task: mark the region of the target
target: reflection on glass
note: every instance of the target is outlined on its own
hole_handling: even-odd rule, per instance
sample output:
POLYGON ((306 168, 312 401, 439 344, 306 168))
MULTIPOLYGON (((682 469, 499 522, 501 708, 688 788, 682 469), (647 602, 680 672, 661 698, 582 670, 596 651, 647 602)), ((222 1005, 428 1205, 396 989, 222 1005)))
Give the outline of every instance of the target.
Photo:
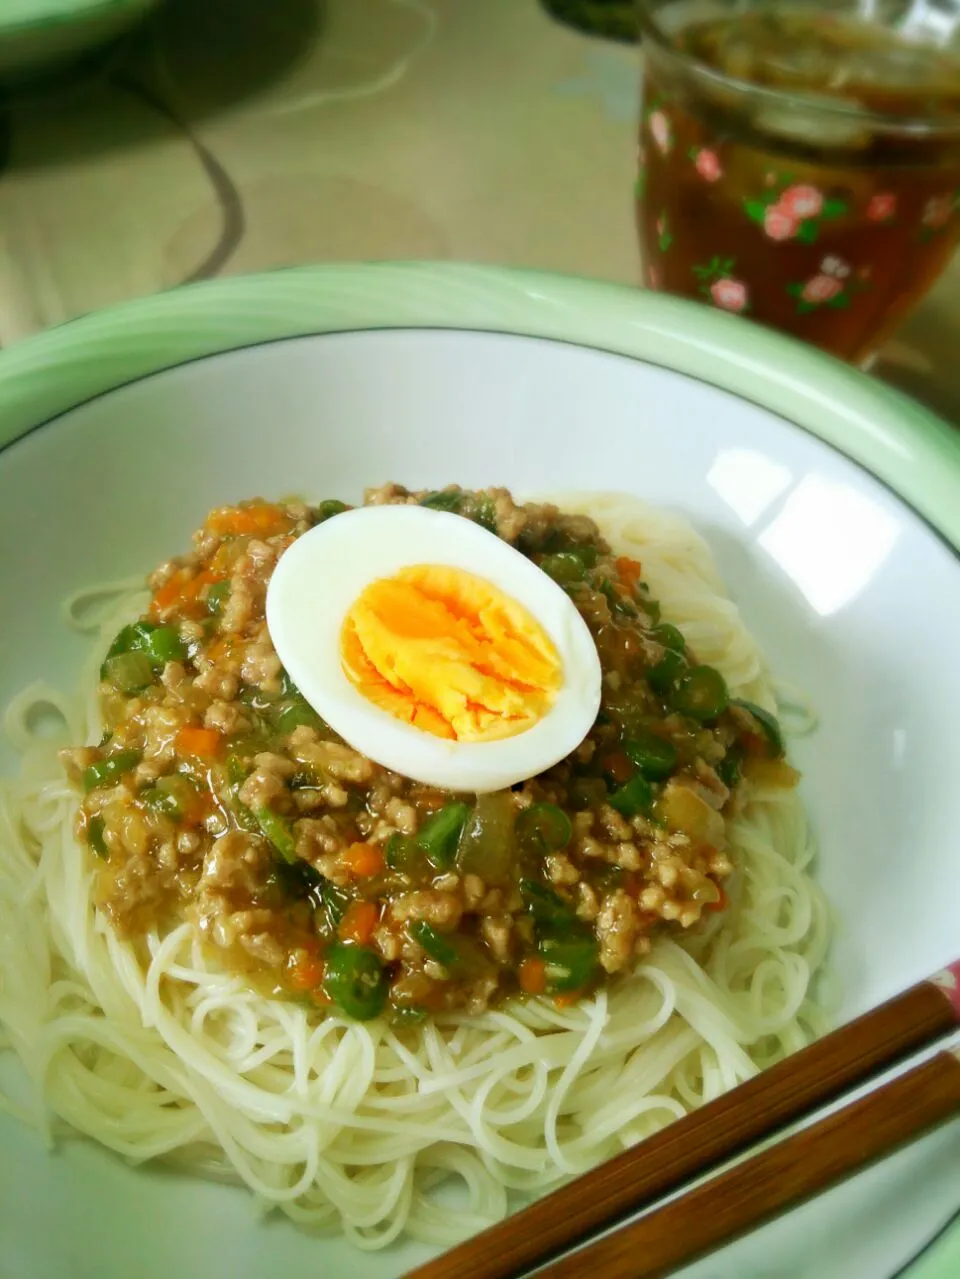
POLYGON ((747 527, 752 526, 760 517, 789 487, 793 477, 789 470, 756 450, 738 448, 720 450, 707 476, 707 481, 747 527))
POLYGON ((900 533, 896 519, 868 497, 847 486, 813 474, 802 481, 758 539, 758 544, 771 555, 819 615, 826 617, 840 610, 865 588, 888 557, 900 533))

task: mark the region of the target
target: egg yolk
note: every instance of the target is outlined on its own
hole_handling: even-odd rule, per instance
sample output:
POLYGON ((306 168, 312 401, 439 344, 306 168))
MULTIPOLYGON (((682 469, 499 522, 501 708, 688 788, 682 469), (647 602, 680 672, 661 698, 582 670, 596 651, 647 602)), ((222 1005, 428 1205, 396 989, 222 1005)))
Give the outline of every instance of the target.
POLYGON ((368 585, 349 610, 340 635, 343 670, 354 686, 371 702, 417 728, 443 738, 467 742, 491 741, 515 735, 533 726, 551 708, 563 679, 561 658, 541 625, 524 607, 487 580, 457 568, 420 564, 368 585))

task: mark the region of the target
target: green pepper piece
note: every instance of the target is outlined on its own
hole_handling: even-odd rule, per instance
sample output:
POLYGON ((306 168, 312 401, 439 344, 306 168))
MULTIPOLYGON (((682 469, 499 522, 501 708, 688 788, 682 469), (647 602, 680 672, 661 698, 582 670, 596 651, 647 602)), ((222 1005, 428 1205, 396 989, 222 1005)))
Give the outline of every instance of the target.
POLYGON ((562 551, 557 553, 545 556, 540 562, 539 568, 560 585, 567 585, 584 580, 586 570, 582 559, 573 551, 562 551))
POLYGON ((153 664, 144 652, 127 652, 105 659, 101 673, 102 678, 120 692, 130 694, 140 691, 153 683, 155 674, 153 664))
POLYGON ((738 707, 748 712, 758 723, 774 757, 782 757, 785 752, 784 742, 781 727, 776 717, 770 712, 756 704, 744 699, 732 699, 729 705, 738 707))
POLYGON ((214 583, 209 587, 206 598, 206 606, 209 613, 213 616, 219 616, 231 590, 231 579, 224 579, 214 583))
POLYGON ((469 811, 467 804, 460 802, 451 802, 429 817, 416 837, 416 843, 426 854, 432 865, 439 869, 445 869, 451 865, 455 855, 458 841, 469 811))
POLYGON ((345 503, 336 499, 328 499, 319 503, 315 510, 317 524, 322 523, 334 516, 350 509, 345 503))
POLYGON ((628 819, 641 812, 649 811, 653 802, 653 792, 649 782, 639 771, 634 777, 614 791, 609 800, 610 805, 628 819))
POLYGON ((668 623, 661 623, 650 630, 650 638, 671 651, 682 654, 686 652, 686 641, 678 628, 668 623))
POLYGON ((90 819, 87 825, 87 842, 95 854, 103 860, 109 860, 109 851, 104 838, 105 824, 103 817, 97 816, 90 819))
POLYGON ((155 666, 161 666, 171 660, 185 661, 187 650, 174 626, 160 625, 146 621, 138 621, 122 628, 111 645, 101 671, 101 678, 107 678, 106 669, 109 660, 123 654, 132 653, 143 653, 155 666))
POLYGON ((597 806, 605 801, 607 797, 607 785, 602 777, 583 776, 574 778, 570 785, 569 794, 570 802, 575 810, 582 811, 597 806))
POLYGON ((291 825, 284 817, 265 807, 256 810, 255 815, 263 834, 286 861, 292 864, 297 860, 294 832, 291 825))
POLYGON ((706 722, 716 719, 727 708, 729 697, 726 683, 719 671, 712 667, 702 665, 693 668, 680 678, 670 696, 671 706, 682 714, 701 722, 706 722))
POLYGON ((555 804, 543 802, 535 804, 520 812, 516 820, 517 835, 522 844, 532 847, 543 853, 557 851, 566 847, 572 836, 572 824, 566 813, 555 804))
POLYGON ((671 742, 647 730, 641 729, 622 745, 628 757, 648 779, 659 780, 670 775, 677 763, 677 751, 671 742))
POLYGON ((140 753, 134 750, 121 750, 87 767, 82 774, 82 783, 84 790, 88 792, 98 787, 115 784, 121 776, 134 768, 140 761, 140 753))
POLYGON ((449 970, 457 966, 459 955, 455 945, 439 933, 423 920, 412 921, 408 926, 408 931, 413 940, 419 944, 429 957, 449 970))
POLYGON ((548 989, 557 992, 579 990, 586 986, 594 975, 598 960, 598 949, 596 940, 584 930, 581 935, 562 938, 547 935, 540 940, 538 948, 545 964, 548 989))
POLYGON ((387 996, 387 976, 377 954, 368 947, 337 942, 332 945, 325 956, 324 988, 329 997, 352 1019, 362 1021, 373 1019, 382 1012, 387 996))
POLYGON ((520 885, 521 895, 526 909, 533 917, 537 925, 558 932, 566 931, 576 923, 576 913, 574 907, 559 896, 555 891, 531 880, 521 878, 520 885))
POLYGON ((647 680, 654 692, 662 696, 669 691, 687 668, 687 663, 682 655, 668 648, 662 659, 654 666, 647 671, 647 680))

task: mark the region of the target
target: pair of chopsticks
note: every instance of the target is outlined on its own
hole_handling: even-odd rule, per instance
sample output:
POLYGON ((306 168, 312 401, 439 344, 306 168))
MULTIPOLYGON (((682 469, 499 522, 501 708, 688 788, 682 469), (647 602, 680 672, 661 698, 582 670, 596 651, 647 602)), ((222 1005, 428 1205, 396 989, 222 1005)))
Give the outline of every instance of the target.
POLYGON ((551 1279, 572 1279, 587 1274, 596 1279, 657 1279, 825 1190, 960 1113, 960 1048, 942 1049, 927 1060, 822 1119, 724 1171, 637 1220, 623 1221, 773 1136, 960 1029, 960 964, 959 960, 943 972, 905 991, 606 1163, 410 1273, 407 1279, 509 1279, 534 1269, 551 1279))

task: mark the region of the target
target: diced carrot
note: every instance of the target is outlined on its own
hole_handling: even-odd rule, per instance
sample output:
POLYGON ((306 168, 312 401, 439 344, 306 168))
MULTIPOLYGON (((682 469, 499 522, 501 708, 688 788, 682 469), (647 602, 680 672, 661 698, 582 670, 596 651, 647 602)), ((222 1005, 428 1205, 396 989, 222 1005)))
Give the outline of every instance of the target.
POLYGON ((189 616, 202 613, 205 607, 199 598, 204 588, 222 580, 221 576, 206 569, 194 575, 189 569, 180 569, 154 594, 151 604, 151 613, 155 617, 170 609, 189 616))
POLYGON ((297 991, 312 991, 321 985, 324 975, 324 965, 321 960, 304 952, 290 967, 288 971, 289 984, 297 991))
POLYGON ((642 566, 640 562, 629 557, 621 556, 616 559, 615 564, 621 582, 632 592, 641 578, 642 574, 642 566))
POLYGON ((538 995, 544 993, 546 986, 546 967, 542 959, 536 958, 526 958, 520 965, 518 971, 518 981, 521 989, 525 994, 538 995))
POLYGON ((243 536, 268 537, 290 531, 291 518, 278 506, 264 502, 256 502, 248 506, 220 508, 212 512, 207 520, 207 529, 221 536, 243 536))
POLYGON ((356 877, 367 878, 377 875, 383 870, 384 864, 383 856, 379 848, 374 845, 358 842, 350 845, 343 855, 343 860, 350 872, 356 877))
POLYGON ((615 751, 603 757, 601 764, 604 771, 619 785, 623 784, 631 779, 637 771, 636 767, 626 754, 622 751, 615 751))
POLYGON ((562 992, 556 995, 554 999, 555 1006, 561 1009, 567 1008, 576 1004, 579 1000, 581 996, 581 991, 570 991, 568 992, 562 992))
POLYGON ((175 740, 176 749, 182 754, 198 758, 214 758, 219 754, 221 747, 221 736, 216 730, 193 726, 186 726, 177 733, 175 740))
POLYGON ((369 942, 379 920, 379 908, 373 901, 355 901, 349 906, 340 923, 337 936, 343 941, 351 941, 362 945, 369 942))

